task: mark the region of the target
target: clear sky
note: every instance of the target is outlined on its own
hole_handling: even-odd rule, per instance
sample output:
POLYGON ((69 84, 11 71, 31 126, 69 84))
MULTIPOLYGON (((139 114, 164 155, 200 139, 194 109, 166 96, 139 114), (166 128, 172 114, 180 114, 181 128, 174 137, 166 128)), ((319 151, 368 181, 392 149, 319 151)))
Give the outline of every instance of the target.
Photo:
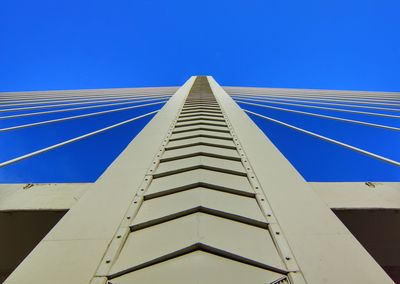
MULTIPOLYGON (((158 86, 177 86, 183 84, 191 75, 200 74, 212 75, 222 85, 295 88, 391 91, 400 91, 400 2, 396 0, 274 1, 210 1, 144 1, 26 0, 3 0, 0 4, 0 92, 13 91, 158 86)), ((150 118, 140 121, 49 153, 0 169, 0 182, 39 182, 94 181, 150 118)), ((315 181, 372 180, 400 181, 400 171, 380 162, 363 159, 348 153, 336 153, 334 162, 326 158, 319 168, 315 166, 321 155, 335 152, 339 148, 299 134, 293 137, 293 132, 252 117, 298 168, 306 179, 315 181), (299 153, 289 141, 295 141, 301 149, 316 150, 313 160, 304 160, 308 155, 299 153), (351 161, 342 171, 335 170, 333 166, 344 159, 351 161), (362 168, 357 174, 351 174, 354 167, 362 168)), ((0 133, 0 162, 108 125, 157 108, 152 107, 145 110, 120 113, 96 119, 43 126, 10 132, 0 133)), ((384 133, 379 130, 354 129, 347 125, 341 129, 332 124, 333 135, 400 160, 400 137, 397 132, 384 133)), ((325 126, 307 119, 275 113, 279 118, 301 124, 317 131, 326 131, 325 126)), ((0 126, 3 127, 19 123, 0 120, 0 126)), ((398 118, 392 125, 399 126, 398 118)))
POLYGON ((0 91, 95 88, 180 85, 192 74, 212 74, 222 85, 237 85, 279 87, 400 91, 400 2, 396 0, 344 0, 324 1, 272 0, 245 1, 225 0, 182 1, 82 0, 2 0, 0 4, 0 91))

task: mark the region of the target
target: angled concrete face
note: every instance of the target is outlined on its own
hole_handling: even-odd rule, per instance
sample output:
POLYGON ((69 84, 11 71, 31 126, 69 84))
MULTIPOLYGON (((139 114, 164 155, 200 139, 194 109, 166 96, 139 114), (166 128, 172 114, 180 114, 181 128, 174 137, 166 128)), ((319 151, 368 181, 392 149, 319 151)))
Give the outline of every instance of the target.
POLYGON ((146 283, 272 283, 278 284, 325 283, 342 283, 344 278, 348 283, 393 283, 387 276, 277 150, 240 109, 211 78, 197 77, 190 80, 175 94, 160 112, 135 139, 94 186, 57 225, 5 283, 89 283, 93 284, 146 283))
POLYGON ((221 159, 214 156, 209 156, 200 155, 191 157, 184 159, 174 160, 170 160, 167 162, 161 163, 154 175, 155 178, 163 177, 169 175, 179 172, 183 172, 192 170, 197 169, 205 169, 217 171, 234 174, 242 176, 246 176, 247 174, 240 162, 236 160, 221 159))
POLYGON ((324 203, 312 190, 300 175, 291 165, 258 127, 249 121, 246 113, 240 112, 240 108, 230 97, 213 79, 209 78, 211 87, 219 102, 223 108, 240 140, 244 150, 261 185, 264 192, 294 256, 307 283, 342 283, 344 278, 349 283, 393 283, 393 282, 324 203))
POLYGON ((265 229, 254 226, 248 224, 201 212, 198 212, 161 223, 152 225, 133 232, 129 235, 121 253, 110 271, 110 275, 121 274, 126 271, 137 270, 136 268, 146 266, 150 263, 164 257, 172 258, 183 250, 198 245, 199 249, 208 247, 211 252, 214 249, 232 258, 236 258, 241 261, 247 260, 250 264, 256 264, 256 266, 262 266, 266 269, 271 269, 275 271, 286 272, 286 268, 277 251, 272 238, 265 229), (141 253, 137 253, 142 247, 147 247, 141 253), (151 247, 148 243, 152 243, 151 247))
POLYGON ((152 270, 157 271, 167 263, 177 262, 179 258, 188 261, 186 270, 181 276, 175 275, 165 276, 164 282, 171 283, 177 279, 180 284, 188 271, 201 271, 205 274, 198 274, 199 279, 192 279, 197 283, 232 283, 233 279, 218 278, 205 269, 210 263, 198 263, 192 259, 220 263, 227 266, 234 265, 245 272, 247 269, 260 271, 265 277, 264 281, 288 281, 294 271, 286 262, 274 238, 274 232, 270 230, 269 223, 256 197, 256 192, 248 174, 249 169, 242 162, 242 156, 239 151, 226 119, 209 88, 206 78, 198 78, 194 84, 169 136, 164 142, 165 149, 159 156, 155 165, 151 170, 151 177, 129 226, 130 231, 124 234, 124 242, 114 260, 110 260, 108 273, 98 276, 106 276, 110 282, 133 281, 145 271, 152 270), (196 114, 200 112, 224 117, 218 124, 193 121, 183 124, 180 120, 188 114, 196 114))
POLYGON ((151 187, 148 191, 149 195, 161 194, 167 192, 175 191, 189 187, 205 185, 209 187, 221 188, 227 191, 236 192, 245 192, 249 195, 253 194, 253 193, 246 177, 207 169, 195 169, 193 170, 187 171, 155 179, 151 187))
POLYGON ((223 215, 229 218, 262 227, 266 227, 267 223, 254 198, 244 196, 213 189, 202 187, 195 187, 190 189, 166 195, 161 198, 146 199, 149 195, 145 195, 145 201, 133 222, 132 228, 144 227, 148 224, 174 219, 178 216, 183 216, 197 212, 207 212, 214 215, 223 215))
POLYGON ((110 283, 119 283, 123 284, 138 283, 143 283, 150 284, 160 282, 171 284, 179 283, 198 284, 221 283, 241 284, 244 283, 254 284, 263 283, 276 283, 283 284, 287 283, 285 275, 246 264, 200 250, 198 250, 163 262, 157 265, 148 267, 140 270, 122 275, 111 280, 110 283))

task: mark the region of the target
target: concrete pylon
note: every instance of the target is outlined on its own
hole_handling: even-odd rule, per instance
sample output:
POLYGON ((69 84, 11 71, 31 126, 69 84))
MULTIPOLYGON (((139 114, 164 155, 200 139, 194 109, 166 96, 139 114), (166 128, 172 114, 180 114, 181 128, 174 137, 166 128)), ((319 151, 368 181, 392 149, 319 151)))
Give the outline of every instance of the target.
POLYGON ((211 77, 191 77, 176 93, 75 206, 70 210, 4 283, 77 284, 186 283, 278 283, 282 284, 321 283, 394 283, 380 267, 261 131, 211 77))

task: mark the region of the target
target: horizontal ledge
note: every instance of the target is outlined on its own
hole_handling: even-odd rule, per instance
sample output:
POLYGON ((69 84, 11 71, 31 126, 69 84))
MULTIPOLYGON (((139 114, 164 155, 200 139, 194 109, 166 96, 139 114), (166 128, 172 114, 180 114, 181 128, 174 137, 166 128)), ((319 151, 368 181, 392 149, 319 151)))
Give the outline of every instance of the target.
POLYGON ((165 158, 161 158, 160 161, 161 163, 164 162, 172 161, 177 160, 189 158, 191 157, 202 156, 217 158, 222 159, 236 161, 241 161, 241 158, 239 157, 229 156, 211 153, 200 151, 198 152, 196 152, 188 154, 182 155, 178 155, 173 157, 165 158))
POLYGON ((400 182, 309 182, 309 184, 313 190, 318 196, 321 199, 332 209, 358 209, 362 210, 373 209, 400 209, 400 182))
POLYGON ((177 128, 193 126, 203 125, 208 126, 223 127, 227 127, 227 125, 225 124, 220 124, 207 122, 203 122, 199 121, 201 122, 196 122, 184 124, 181 124, 181 122, 178 122, 175 126, 175 128, 177 128))
POLYGON ((194 135, 190 135, 182 137, 176 138, 170 138, 169 141, 176 141, 188 139, 194 138, 198 138, 202 137, 205 138, 209 138, 225 140, 233 141, 233 138, 231 137, 227 137, 217 136, 209 134, 198 134, 194 135))
POLYGON ((172 170, 162 172, 153 174, 153 178, 155 179, 173 175, 181 173, 199 169, 203 169, 212 171, 222 173, 230 174, 240 176, 247 177, 247 173, 244 171, 242 172, 234 170, 229 170, 231 169, 217 167, 200 164, 201 165, 195 165, 187 167, 179 168, 172 170))
POLYGON ((242 256, 231 253, 227 251, 223 250, 207 245, 203 243, 196 243, 189 246, 146 262, 113 274, 110 274, 107 278, 110 280, 117 277, 151 266, 188 254, 195 251, 200 250, 212 254, 235 261, 245 264, 285 275, 287 275, 290 271, 285 270, 249 259, 242 256))
POLYGON ((222 118, 220 119, 214 118, 210 118, 206 116, 200 116, 202 115, 194 117, 193 118, 183 119, 178 119, 177 121, 178 123, 182 122, 195 121, 199 120, 210 121, 220 122, 224 122, 226 121, 222 118))
POLYGON ((3 212, 28 211, 33 210, 50 210, 54 211, 63 210, 67 210, 77 203, 82 196, 89 190, 92 183, 62 183, 58 184, 0 184, 0 211, 3 212))
POLYGON ((185 148, 197 146, 208 146, 212 147, 221 148, 227 149, 236 150, 236 148, 235 146, 231 146, 220 144, 204 142, 196 142, 194 143, 190 143, 177 146, 168 146, 165 148, 167 151, 170 150, 180 149, 185 148))
POLYGON ((196 105, 184 105, 182 109, 182 111, 195 110, 209 110, 213 111, 214 110, 219 111, 221 110, 219 106, 212 106, 196 105))
POLYGON ((265 229, 268 229, 268 221, 263 222, 246 217, 239 215, 207 207, 200 205, 168 215, 164 216, 144 222, 135 225, 131 225, 130 228, 131 232, 137 231, 174 220, 193 214, 198 213, 202 213, 218 217, 229 220, 235 221, 249 225, 265 229))
POLYGON ((144 200, 149 200, 155 198, 163 197, 164 196, 181 192, 188 190, 194 189, 199 187, 218 191, 237 195, 252 198, 256 197, 255 196, 255 192, 250 192, 241 190, 233 189, 228 187, 202 182, 195 182, 197 183, 193 183, 168 189, 153 193, 147 194, 144 195, 144 200))
POLYGON ((213 117, 218 117, 223 118, 222 112, 221 114, 210 113, 201 111, 200 111, 198 112, 197 112, 189 114, 182 114, 179 116, 179 120, 180 119, 188 117, 200 116, 213 117))
MULTIPOLYGON (((184 133, 188 132, 199 131, 206 131, 215 132, 226 133, 230 133, 230 131, 229 129, 225 130, 221 129, 215 129, 204 127, 195 127, 195 128, 180 130, 178 130, 172 131, 172 134, 184 133)), ((225 126, 226 128, 228 127, 226 126, 225 126)))

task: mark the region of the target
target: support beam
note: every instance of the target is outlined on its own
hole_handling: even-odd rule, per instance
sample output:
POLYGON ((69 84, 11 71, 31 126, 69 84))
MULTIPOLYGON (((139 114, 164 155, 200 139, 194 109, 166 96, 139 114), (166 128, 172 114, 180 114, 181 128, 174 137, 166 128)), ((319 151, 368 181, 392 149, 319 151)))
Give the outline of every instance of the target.
POLYGON ((9 284, 41 283, 78 284, 183 283, 187 284, 208 283, 277 283, 281 284, 326 283, 393 283, 386 274, 262 132, 212 78, 192 77, 168 102, 94 185, 41 242, 5 282, 9 284))
POLYGON ((27 257, 4 283, 11 284, 38 283, 45 284, 68 284, 72 282, 76 284, 86 284, 90 282, 94 275, 99 264, 119 225, 130 205, 143 180, 152 161, 186 97, 192 85, 195 78, 191 78, 185 85, 181 87, 145 128, 136 137, 112 164, 97 182, 92 191, 88 192, 64 217, 27 257))
POLYGON ((89 190, 92 184, 84 184, 86 183, 76 184, 71 183, 69 184, 0 184, 0 212, 34 210, 50 210, 54 211, 63 210, 68 210, 79 201, 82 196, 89 190))
MULTIPOLYGON (((371 209, 389 209, 400 210, 400 183, 376 182, 307 182, 313 190, 326 204, 330 209, 358 209, 362 210, 371 209)), ((68 210, 79 201, 84 194, 93 187, 92 183, 62 183, 58 184, 0 184, 0 211, 44 210, 68 210)))
POLYGON ((265 193, 275 215, 280 225, 303 275, 308 283, 393 283, 392 281, 340 221, 316 194, 273 144, 247 116, 225 91, 211 78, 209 78, 212 89, 241 141, 244 150, 265 193))
POLYGON ((358 182, 309 182, 309 184, 316 194, 332 209, 358 209, 362 210, 371 209, 391 209, 400 210, 400 183, 380 182, 364 182, 366 183, 358 182))

